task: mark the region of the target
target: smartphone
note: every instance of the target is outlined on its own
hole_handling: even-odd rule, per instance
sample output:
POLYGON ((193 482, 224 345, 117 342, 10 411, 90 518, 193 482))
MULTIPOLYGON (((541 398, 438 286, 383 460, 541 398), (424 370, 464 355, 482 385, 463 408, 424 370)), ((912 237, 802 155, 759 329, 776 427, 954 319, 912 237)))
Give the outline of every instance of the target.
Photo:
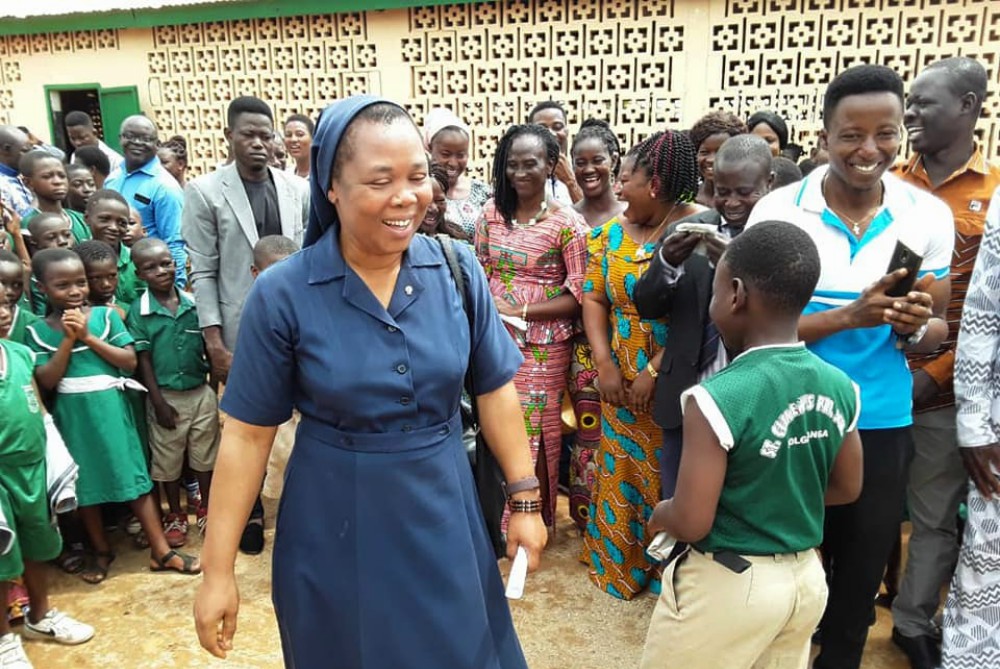
POLYGON ((918 273, 923 261, 923 257, 912 250, 901 241, 898 240, 886 273, 891 273, 901 268, 907 268, 907 275, 886 291, 886 295, 890 297, 903 297, 911 291, 917 279, 918 273))

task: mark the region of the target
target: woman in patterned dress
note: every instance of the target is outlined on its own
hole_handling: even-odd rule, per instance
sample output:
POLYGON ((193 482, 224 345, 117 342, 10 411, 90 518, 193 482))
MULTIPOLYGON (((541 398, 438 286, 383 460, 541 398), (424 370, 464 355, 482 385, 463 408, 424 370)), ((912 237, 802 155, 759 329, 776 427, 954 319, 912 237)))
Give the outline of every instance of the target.
MULTIPOLYGON (((593 458, 600 440, 600 397, 597 387, 597 371, 593 363, 591 349, 581 325, 578 333, 574 338, 568 380, 568 385, 576 420, 576 430, 570 455, 569 478, 569 512, 581 532, 586 529, 595 469, 593 458)), ((583 198, 572 207, 584 217, 589 227, 595 228, 615 218, 625 210, 625 203, 617 199, 613 188, 621 162, 621 151, 618 139, 607 123, 597 119, 587 119, 576 134, 570 152, 575 178, 583 191, 583 198)))
POLYGON ((646 268, 660 234, 670 224, 702 209, 693 203, 698 187, 694 148, 684 133, 668 131, 655 134, 628 152, 621 169, 619 198, 628 203, 624 214, 593 230, 588 241, 589 256, 584 301, 584 324, 593 352, 601 395, 601 441, 595 458, 596 472, 582 558, 590 567, 590 579, 600 588, 618 598, 630 600, 649 586, 654 593, 659 587, 655 562, 645 554, 645 525, 659 497, 659 453, 662 437, 660 428, 654 424, 651 412, 654 385, 668 331, 665 322, 641 320, 632 301, 632 288, 646 268))
POLYGON ((548 527, 554 526, 561 438, 561 403, 569 365, 575 318, 579 316, 586 261, 586 222, 571 207, 562 207, 545 199, 545 184, 558 161, 559 147, 553 135, 542 126, 514 125, 501 138, 492 168, 495 197, 486 203, 476 232, 476 251, 489 279, 490 289, 498 309, 526 360, 514 379, 522 405, 538 478, 542 481, 543 519, 548 527))
POLYGON ((460 227, 466 237, 466 241, 471 241, 474 237, 476 225, 481 215, 483 206, 490 197, 489 185, 468 176, 467 172, 470 138, 470 128, 457 115, 445 108, 436 108, 429 111, 425 120, 423 132, 426 146, 431 155, 431 161, 444 167, 447 171, 449 184, 446 194, 447 207, 445 214, 446 220, 460 227))

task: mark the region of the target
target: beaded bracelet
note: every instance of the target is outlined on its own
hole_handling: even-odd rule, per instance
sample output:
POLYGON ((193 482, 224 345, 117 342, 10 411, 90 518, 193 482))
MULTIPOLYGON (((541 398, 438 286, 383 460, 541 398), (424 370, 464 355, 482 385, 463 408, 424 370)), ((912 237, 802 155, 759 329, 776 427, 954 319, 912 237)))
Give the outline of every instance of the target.
POLYGON ((540 513, 542 510, 542 500, 538 499, 532 500, 522 500, 508 499, 508 507, 512 513, 540 513))

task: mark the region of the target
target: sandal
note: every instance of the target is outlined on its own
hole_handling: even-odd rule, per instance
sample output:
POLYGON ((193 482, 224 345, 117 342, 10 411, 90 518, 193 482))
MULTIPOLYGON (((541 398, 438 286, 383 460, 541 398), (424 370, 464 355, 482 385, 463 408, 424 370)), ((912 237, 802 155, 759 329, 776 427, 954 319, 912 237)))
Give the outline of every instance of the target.
POLYGON ((86 565, 87 553, 82 543, 73 543, 68 545, 67 549, 55 560, 56 565, 66 573, 73 575, 80 573, 86 565))
POLYGON ((107 577, 110 566, 116 560, 116 554, 112 551, 99 551, 94 553, 86 566, 78 574, 83 581, 92 585, 96 585, 104 581, 107 577), (100 562, 105 560, 104 565, 100 562))
POLYGON ((195 562, 199 561, 197 557, 174 550, 170 550, 162 556, 158 558, 151 556, 151 560, 155 563, 150 565, 150 572, 161 572, 172 571, 183 574, 193 575, 201 573, 201 566, 194 567, 195 562), (167 564, 175 557, 182 559, 182 567, 178 568, 167 564))

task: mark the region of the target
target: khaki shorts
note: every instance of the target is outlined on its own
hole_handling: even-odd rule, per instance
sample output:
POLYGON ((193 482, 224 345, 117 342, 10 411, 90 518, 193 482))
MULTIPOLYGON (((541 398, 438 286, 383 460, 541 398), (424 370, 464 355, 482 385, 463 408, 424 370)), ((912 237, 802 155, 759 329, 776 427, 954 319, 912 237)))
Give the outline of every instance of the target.
MULTIPOLYGON (((43 562, 53 559, 59 555, 62 545, 60 534, 52 524, 46 489, 46 463, 44 459, 34 464, 21 466, 3 466, 0 470, 0 507, 15 537, 8 553, 0 557, 0 581, 12 580, 22 575, 24 560, 43 562)), ((6 610, 1 610, 0 615, 6 615, 6 610)))
POLYGON ((262 495, 270 499, 280 499, 283 488, 285 471, 294 445, 296 431, 299 423, 300 415, 295 411, 291 419, 278 427, 268 460, 265 479, 262 490, 262 495))
POLYGON ((174 481, 181 478, 185 452, 191 469, 196 472, 208 472, 213 470, 220 440, 220 427, 217 395, 206 384, 188 391, 161 390, 164 398, 178 413, 176 428, 172 430, 161 427, 157 422, 152 405, 147 398, 147 421, 149 428, 149 443, 151 454, 151 476, 154 481, 174 481))

